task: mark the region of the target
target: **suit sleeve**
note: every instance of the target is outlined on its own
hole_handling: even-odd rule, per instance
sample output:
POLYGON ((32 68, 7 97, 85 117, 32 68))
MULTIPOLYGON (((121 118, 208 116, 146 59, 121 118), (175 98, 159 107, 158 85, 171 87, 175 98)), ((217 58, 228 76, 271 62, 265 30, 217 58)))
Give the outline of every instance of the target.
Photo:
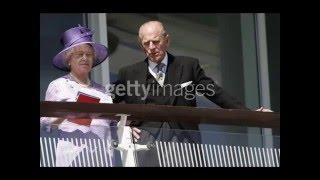
POLYGON ((200 67, 199 62, 200 61, 196 60, 193 65, 193 69, 195 82, 196 85, 200 85, 204 87, 205 88, 198 88, 201 89, 197 92, 202 94, 211 101, 223 108, 230 109, 247 109, 243 103, 242 103, 234 97, 231 96, 210 78, 205 75, 204 70, 200 67))
POLYGON ((125 98, 126 94, 126 90, 125 73, 125 68, 124 70, 123 68, 119 70, 118 76, 118 80, 113 83, 114 85, 114 87, 112 91, 113 99, 113 103, 118 103, 122 102, 125 98))

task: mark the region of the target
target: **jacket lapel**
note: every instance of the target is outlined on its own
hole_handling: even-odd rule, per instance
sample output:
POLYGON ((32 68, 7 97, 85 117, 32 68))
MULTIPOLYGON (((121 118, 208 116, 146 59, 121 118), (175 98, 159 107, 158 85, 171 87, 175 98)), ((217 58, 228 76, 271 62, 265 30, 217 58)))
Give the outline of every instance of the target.
MULTIPOLYGON (((141 86, 146 86, 146 81, 148 70, 148 62, 146 58, 141 64, 141 65, 136 68, 133 72, 134 72, 133 75, 136 78, 132 78, 136 80, 137 80, 139 85, 140 85, 138 89, 139 92, 142 97, 143 95, 144 92, 141 86)), ((136 97, 138 98, 137 101, 141 101, 144 105, 145 102, 145 98, 143 101, 141 98, 141 97, 136 97)), ((136 82, 132 82, 130 83, 134 83, 136 82)))
POLYGON ((172 86, 172 90, 173 92, 168 92, 166 93, 171 94, 169 98, 169 104, 167 105, 173 105, 175 98, 175 96, 173 95, 174 90, 178 88, 178 84, 180 84, 181 77, 183 69, 181 65, 175 61, 175 57, 172 55, 168 53, 168 60, 167 75, 166 73, 164 84, 169 84, 172 86))
POLYGON ((142 63, 141 61, 141 65, 137 67, 134 71, 135 78, 134 79, 138 80, 139 83, 144 84, 146 83, 146 79, 148 71, 148 63, 146 58, 142 63))

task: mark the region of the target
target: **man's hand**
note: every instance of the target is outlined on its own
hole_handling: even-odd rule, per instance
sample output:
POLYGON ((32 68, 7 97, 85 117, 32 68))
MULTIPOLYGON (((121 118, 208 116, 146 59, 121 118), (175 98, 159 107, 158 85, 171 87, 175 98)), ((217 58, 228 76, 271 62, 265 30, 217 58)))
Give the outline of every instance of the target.
POLYGON ((255 111, 266 112, 274 112, 272 110, 264 108, 265 107, 261 107, 255 111))
POLYGON ((138 140, 139 138, 140 140, 140 135, 139 135, 141 132, 141 130, 135 127, 132 127, 132 133, 134 137, 134 141, 137 142, 138 140))

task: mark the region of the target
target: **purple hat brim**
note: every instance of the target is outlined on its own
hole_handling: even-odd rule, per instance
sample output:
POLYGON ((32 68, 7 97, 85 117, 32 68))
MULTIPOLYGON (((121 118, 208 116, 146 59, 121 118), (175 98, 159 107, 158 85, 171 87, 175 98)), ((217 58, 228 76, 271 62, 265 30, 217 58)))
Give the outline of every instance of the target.
POLYGON ((67 50, 79 45, 84 44, 91 44, 93 47, 95 52, 96 58, 93 64, 92 68, 102 63, 108 56, 108 48, 105 46, 104 45, 92 42, 83 42, 79 43, 64 49, 57 54, 53 59, 53 65, 57 68, 63 71, 70 71, 69 67, 67 66, 65 56, 64 54, 67 50))

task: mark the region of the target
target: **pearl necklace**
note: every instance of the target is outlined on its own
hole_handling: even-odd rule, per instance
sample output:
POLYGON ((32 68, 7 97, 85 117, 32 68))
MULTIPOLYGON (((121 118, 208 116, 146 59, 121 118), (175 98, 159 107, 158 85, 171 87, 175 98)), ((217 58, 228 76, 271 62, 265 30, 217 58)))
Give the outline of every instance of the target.
POLYGON ((71 72, 70 75, 77 83, 81 85, 81 86, 88 87, 91 85, 91 80, 90 82, 89 78, 87 78, 87 82, 89 83, 84 84, 77 78, 73 75, 72 74, 71 72))

